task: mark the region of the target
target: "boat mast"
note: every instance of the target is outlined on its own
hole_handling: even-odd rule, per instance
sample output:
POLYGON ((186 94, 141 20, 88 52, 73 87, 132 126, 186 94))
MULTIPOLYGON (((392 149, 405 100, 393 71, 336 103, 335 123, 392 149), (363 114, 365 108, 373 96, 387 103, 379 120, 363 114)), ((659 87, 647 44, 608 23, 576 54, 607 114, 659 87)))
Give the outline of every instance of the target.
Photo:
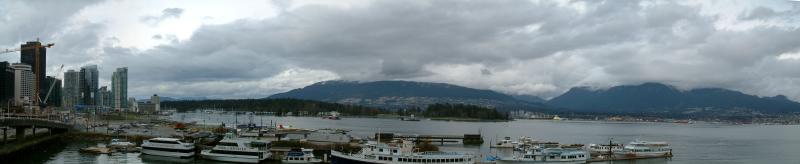
POLYGON ((612 152, 613 146, 613 141, 612 143, 613 137, 609 139, 609 147, 608 152, 609 156, 613 156, 613 150, 612 152))

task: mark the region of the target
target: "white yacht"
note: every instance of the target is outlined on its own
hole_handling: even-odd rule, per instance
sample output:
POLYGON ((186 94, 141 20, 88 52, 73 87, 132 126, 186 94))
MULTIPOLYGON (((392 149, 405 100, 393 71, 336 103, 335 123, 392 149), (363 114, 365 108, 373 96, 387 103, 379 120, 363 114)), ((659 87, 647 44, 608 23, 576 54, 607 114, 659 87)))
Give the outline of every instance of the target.
POLYGON ((617 144, 611 143, 609 144, 590 144, 587 149, 591 154, 602 155, 608 155, 614 153, 619 153, 623 151, 623 147, 625 147, 621 144, 617 144))
POLYGON ((414 143, 405 140, 400 143, 395 143, 395 145, 380 143, 374 141, 370 141, 362 148, 360 152, 353 154, 340 152, 335 150, 331 150, 331 163, 336 164, 351 164, 355 163, 374 164, 411 164, 430 163, 453 164, 471 164, 475 163, 473 155, 467 153, 455 152, 414 152, 414 143))
POLYGON ((490 146, 490 148, 514 148, 517 143, 517 142, 511 140, 511 137, 505 137, 504 139, 499 141, 499 142, 495 144, 490 146))
POLYGON ((542 149, 529 149, 523 154, 506 158, 501 158, 496 161, 496 163, 501 164, 530 163, 531 164, 559 163, 586 163, 586 161, 590 156, 587 152, 578 148, 546 148, 542 149))
POLYGON ((135 147, 135 144, 131 142, 121 139, 112 139, 108 146, 109 147, 135 147))
POLYGON ((195 148, 194 144, 181 142, 179 139, 171 138, 152 138, 143 142, 142 146, 142 150, 141 150, 143 154, 161 156, 176 157, 183 158, 187 158, 191 157, 195 155, 195 148))
POLYGON ((320 163, 323 161, 321 160, 316 158, 313 154, 313 149, 309 149, 301 148, 303 149, 289 151, 286 155, 282 161, 282 163, 320 163))
POLYGON ((265 160, 271 156, 269 149, 270 148, 270 144, 266 142, 262 142, 246 140, 242 139, 227 139, 227 138, 220 141, 215 147, 210 150, 203 150, 201 153, 202 157, 206 159, 212 160, 229 162, 248 163, 258 163, 265 160))
POLYGON ((672 156, 672 150, 667 142, 659 142, 641 141, 637 140, 631 142, 623 147, 622 153, 613 152, 618 156, 631 157, 667 157, 672 156))

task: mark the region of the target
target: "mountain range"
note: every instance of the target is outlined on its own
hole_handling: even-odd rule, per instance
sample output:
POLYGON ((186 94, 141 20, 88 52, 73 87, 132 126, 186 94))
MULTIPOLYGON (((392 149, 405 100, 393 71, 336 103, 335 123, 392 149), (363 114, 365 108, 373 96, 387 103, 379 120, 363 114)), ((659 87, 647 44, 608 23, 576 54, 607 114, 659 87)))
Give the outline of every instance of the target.
POLYGON ((354 104, 373 107, 396 108, 426 107, 427 105, 439 103, 468 104, 509 110, 513 109, 534 110, 538 110, 545 109, 545 105, 540 102, 532 102, 520 100, 508 95, 489 90, 474 89, 450 84, 440 83, 417 82, 405 81, 382 81, 366 82, 344 81, 324 81, 301 88, 270 96, 267 98, 290 98, 305 99, 348 104, 354 104))
POLYGON ((683 91, 671 86, 659 83, 646 83, 638 85, 629 85, 617 86, 601 90, 594 90, 587 87, 575 87, 563 94, 548 101, 547 104, 553 107, 563 108, 576 111, 589 112, 657 112, 661 111, 672 112, 683 112, 701 109, 714 109, 754 111, 766 113, 774 113, 795 112, 800 111, 800 104, 788 99, 782 95, 771 97, 761 97, 742 93, 742 92, 719 88, 703 88, 687 90, 683 91))
POLYGON ((645 83, 638 85, 627 85, 617 86, 605 89, 592 89, 588 87, 573 87, 565 93, 549 100, 529 95, 510 95, 488 90, 475 89, 451 84, 407 81, 382 81, 366 82, 344 81, 324 81, 283 93, 272 95, 267 98, 289 98, 304 99, 393 109, 415 107, 424 107, 430 104, 441 103, 469 104, 508 110, 553 111, 615 113, 657 112, 684 113, 700 109, 751 111, 766 113, 775 113, 796 112, 800 111, 800 104, 780 95, 772 97, 761 97, 740 92, 721 88, 703 88, 687 90, 679 90, 672 86, 659 83, 645 83))

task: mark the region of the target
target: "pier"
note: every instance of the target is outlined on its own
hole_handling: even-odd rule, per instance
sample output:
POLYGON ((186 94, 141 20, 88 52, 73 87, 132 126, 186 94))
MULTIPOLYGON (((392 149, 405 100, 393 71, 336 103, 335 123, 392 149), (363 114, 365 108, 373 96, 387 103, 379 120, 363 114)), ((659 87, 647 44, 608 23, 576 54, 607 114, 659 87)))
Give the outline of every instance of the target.
POLYGON ((483 140, 481 134, 474 134, 452 135, 421 135, 417 134, 411 135, 406 134, 384 133, 376 133, 374 137, 379 138, 383 141, 389 141, 395 139, 408 139, 412 140, 416 142, 425 141, 438 142, 441 146, 445 143, 456 143, 461 142, 464 144, 482 144, 483 140))

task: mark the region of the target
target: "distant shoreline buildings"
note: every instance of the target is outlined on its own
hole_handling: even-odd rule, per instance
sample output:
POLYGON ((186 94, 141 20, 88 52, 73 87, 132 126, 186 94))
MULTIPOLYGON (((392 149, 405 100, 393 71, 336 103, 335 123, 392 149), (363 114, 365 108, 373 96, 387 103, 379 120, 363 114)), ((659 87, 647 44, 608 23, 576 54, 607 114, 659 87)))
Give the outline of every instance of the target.
MULTIPOLYGON (((72 69, 63 72, 63 79, 58 79, 55 75, 47 76, 46 50, 55 44, 43 44, 38 41, 31 41, 21 44, 19 49, 4 52, 11 52, 20 51, 20 63, 12 63, 5 61, 0 62, 0 105, 2 109, 8 108, 17 110, 22 108, 39 109, 39 107, 58 107, 72 111, 116 111, 139 112, 137 103, 133 97, 128 97, 128 67, 120 67, 115 69, 111 76, 111 84, 107 86, 99 86, 100 72, 97 65, 85 65, 76 70, 72 69)), ((159 111, 158 97, 154 95, 155 100, 152 107, 150 111, 159 111)))
POLYGON ((99 86, 99 71, 97 65, 89 65, 81 67, 80 71, 70 70, 64 73, 65 80, 64 83, 64 100, 67 104, 66 108, 73 109, 95 109, 104 110, 127 111, 132 111, 132 107, 128 105, 128 96, 127 92, 128 88, 128 75, 127 77, 128 67, 122 67, 118 68, 112 73, 111 82, 111 86, 99 86))
POLYGON ((116 110, 121 111, 126 108, 129 108, 127 99, 128 75, 127 77, 128 67, 120 67, 122 68, 117 68, 115 72, 113 72, 112 77, 111 102, 111 106, 116 110))

